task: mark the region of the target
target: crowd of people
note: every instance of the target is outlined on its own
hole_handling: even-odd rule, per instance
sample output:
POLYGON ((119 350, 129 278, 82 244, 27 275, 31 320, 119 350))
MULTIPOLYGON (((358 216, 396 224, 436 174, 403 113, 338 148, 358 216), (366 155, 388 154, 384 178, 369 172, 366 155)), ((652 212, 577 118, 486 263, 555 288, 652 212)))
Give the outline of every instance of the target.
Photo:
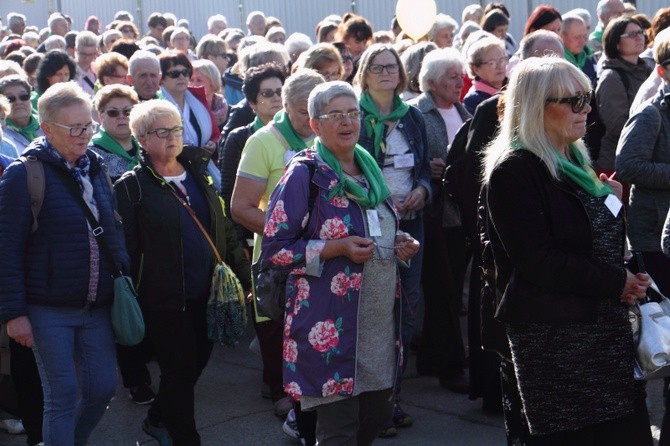
MULTIPOLYGON (((304 445, 368 445, 414 424, 413 416, 403 408, 401 389, 410 351, 415 351, 417 373, 433 377, 445 391, 466 394, 488 413, 504 413, 507 445, 652 445, 644 382, 634 379, 635 351, 628 313, 654 280, 661 292, 670 296, 670 7, 648 17, 620 0, 599 0, 596 18, 583 8, 565 11, 541 4, 526 19, 522 37, 509 35, 510 13, 502 2, 468 5, 458 20, 440 12, 426 35, 416 41, 405 34, 394 17, 389 30, 375 30, 364 17, 349 13, 324 17, 313 36, 286 31, 280 19, 255 11, 247 15, 246 30, 230 28, 222 14, 207 19, 208 33, 198 39, 173 13, 150 13, 143 37, 131 13, 120 10, 108 25, 91 15, 81 27, 63 13, 53 13, 42 30, 19 13, 9 13, 0 43, 0 319, 10 338, 11 376, 19 400, 15 412, 30 445, 84 446, 117 388, 117 370, 132 402, 150 406, 140 428, 163 445, 200 445, 193 390, 212 353, 206 314, 212 273, 219 257, 229 265, 248 294, 255 337, 250 347, 263 359, 259 395, 270 400, 285 433, 304 445), (146 325, 145 339, 133 346, 115 344, 111 321, 112 273, 119 269, 133 279, 146 325), (286 273, 284 319, 273 320, 258 310, 250 264, 286 273), (648 272, 630 272, 624 262, 630 250, 640 252, 648 272), (154 360, 160 369, 160 381, 154 384, 146 364, 154 360), (460 323, 467 312, 467 344, 460 323)), ((665 413, 660 442, 670 445, 670 413, 665 413)))

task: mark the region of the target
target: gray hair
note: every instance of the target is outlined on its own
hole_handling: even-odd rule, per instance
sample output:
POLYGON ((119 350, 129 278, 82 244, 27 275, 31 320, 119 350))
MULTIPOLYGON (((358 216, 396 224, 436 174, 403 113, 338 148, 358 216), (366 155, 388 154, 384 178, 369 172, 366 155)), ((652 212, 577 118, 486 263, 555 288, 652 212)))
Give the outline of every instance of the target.
POLYGON ((52 27, 54 23, 55 22, 62 19, 63 20, 67 21, 67 20, 63 15, 63 14, 59 12, 56 12, 51 14, 48 18, 47 27, 48 25, 49 30, 50 30, 54 29, 52 27))
POLYGON ((476 75, 474 69, 480 65, 481 65, 484 54, 490 49, 496 47, 502 49, 503 53, 506 54, 505 45, 503 41, 491 35, 491 37, 486 36, 468 46, 466 55, 467 59, 467 71, 470 78, 474 79, 476 75))
POLYGON ((45 51, 48 52, 55 49, 59 49, 65 51, 67 46, 65 38, 59 35, 51 35, 45 40, 44 45, 45 51))
POLYGON ((339 97, 349 97, 354 99, 358 109, 358 99, 352 86, 346 82, 342 81, 333 81, 318 85, 310 92, 308 99, 308 109, 309 117, 314 119, 323 114, 324 109, 335 99, 339 97))
POLYGON ((577 23, 581 23, 586 25, 585 21, 578 15, 575 13, 567 13, 562 16, 561 34, 570 29, 573 24, 577 23))
POLYGON ((0 94, 4 94, 4 90, 8 87, 13 86, 18 86, 22 87, 29 93, 33 90, 29 83, 24 76, 16 74, 10 74, 0 78, 0 94))
MULTIPOLYGON (((2 112, 3 118, 7 118, 7 117, 11 112, 11 105, 7 97, 0 95, 0 112, 2 112)), ((2 141, 2 129, 0 126, 0 141, 2 141)))
POLYGON ((437 82, 448 70, 457 69, 462 73, 464 69, 464 64, 460 52, 453 48, 445 48, 432 51, 425 56, 419 75, 420 88, 422 92, 426 93, 431 91, 430 84, 430 80, 437 82))
POLYGON ((120 10, 119 12, 118 10, 114 16, 114 20, 124 20, 132 22, 134 22, 134 18, 132 14, 128 11, 124 10, 120 10))
POLYGON ((484 15, 483 9, 480 4, 470 4, 464 8, 462 12, 461 23, 465 23, 467 21, 473 21, 476 23, 480 22, 484 15))
POLYGON ((96 47, 97 49, 98 37, 93 32, 89 31, 80 31, 76 37, 75 44, 75 48, 79 49, 83 47, 96 47))
MULTIPOLYGON (((494 169, 514 152, 513 142, 517 141, 527 150, 538 156, 554 178, 558 178, 559 171, 557 151, 553 146, 544 129, 546 104, 549 98, 562 98, 571 96, 577 91, 587 92, 591 90, 590 80, 579 68, 564 59, 553 57, 533 57, 519 62, 512 75, 505 94, 505 108, 498 135, 485 151, 484 170, 484 180, 488 182, 494 169)), ((591 161, 585 145, 580 139, 572 143, 583 155, 586 160, 591 161)))
POLYGON ((119 39, 123 37, 122 33, 118 30, 116 29, 112 29, 105 31, 102 35, 102 42, 104 46, 106 46, 110 44, 111 40, 113 37, 117 37, 119 39))
POLYGON ((587 9, 581 8, 575 8, 565 13, 565 16, 576 15, 580 17, 584 22, 587 26, 587 28, 590 27, 592 22, 592 18, 590 13, 587 9))
POLYGON ((225 16, 220 14, 217 14, 210 16, 207 21, 208 30, 209 29, 211 29, 216 22, 222 22, 225 26, 226 28, 228 25, 227 20, 225 16))
POLYGON ((26 73, 18 63, 14 61, 10 60, 0 60, 0 78, 10 75, 18 75, 26 79, 26 73))
POLYGON ((285 40, 284 46, 290 57, 293 60, 302 52, 310 48, 313 44, 310 38, 306 34, 300 33, 293 33, 285 40))
POLYGON ((214 63, 210 60, 206 59, 199 59, 192 62, 193 69, 199 71, 205 75, 209 78, 213 88, 213 92, 220 93, 223 87, 221 79, 221 75, 218 69, 214 63))
POLYGON ((455 19, 448 15, 442 13, 438 13, 436 17, 433 25, 428 33, 429 40, 433 40, 436 34, 439 30, 446 29, 450 29, 454 32, 456 32, 458 28, 458 24, 455 19))
POLYGON ((277 63, 284 67, 288 64, 289 57, 283 45, 263 41, 245 49, 239 54, 238 67, 242 78, 244 72, 250 68, 262 65, 266 63, 273 62, 277 63))
POLYGON ((181 116, 179 111, 175 105, 168 101, 163 99, 152 99, 135 105, 132 110, 129 117, 129 126, 134 137, 138 138, 146 135, 152 125, 159 119, 163 117, 172 117, 181 122, 181 116))
POLYGON ((68 82, 58 83, 51 86, 40 96, 37 106, 39 118, 40 122, 51 122, 55 121, 58 114, 61 109, 75 105, 80 105, 88 110, 89 116, 92 112, 91 97, 83 91, 81 87, 74 81, 68 82))
POLYGON ((408 84, 407 89, 415 92, 419 92, 419 76, 424 58, 429 53, 437 49, 437 46, 432 42, 420 42, 412 45, 403 52, 400 58, 403 66, 405 67, 408 79, 408 84))
POLYGON ((301 102, 306 102, 312 90, 318 85, 325 83, 325 80, 323 76, 314 70, 310 69, 300 69, 287 78, 282 88, 282 102, 284 106, 295 105, 301 102))
MULTIPOLYGON (((519 51, 522 61, 531 57, 550 55, 552 54, 540 54, 536 53, 538 45, 551 41, 556 43, 563 49, 563 43, 561 38, 555 33, 544 29, 540 29, 526 35, 521 41, 519 47, 519 51)), ((556 54, 556 56, 563 58, 565 54, 561 53, 562 54, 556 54)), ((581 21, 581 20, 578 16, 577 19, 581 21)))
POLYGON ((157 69, 160 74, 160 62, 157 56, 152 52, 144 50, 139 50, 134 53, 129 60, 128 69, 130 76, 136 76, 136 72, 138 65, 142 62, 148 61, 152 63, 157 69))

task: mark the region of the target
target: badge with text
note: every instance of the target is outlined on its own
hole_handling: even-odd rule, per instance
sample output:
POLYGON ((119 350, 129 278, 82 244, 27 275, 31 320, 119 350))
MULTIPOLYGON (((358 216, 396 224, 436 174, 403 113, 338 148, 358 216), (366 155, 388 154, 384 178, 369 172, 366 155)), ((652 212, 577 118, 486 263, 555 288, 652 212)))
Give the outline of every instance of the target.
POLYGON ((410 168, 414 167, 414 155, 410 153, 411 154, 406 154, 394 156, 394 167, 397 169, 410 168))
POLYGON ((372 209, 371 211, 370 209, 366 211, 367 215, 368 226, 369 232, 369 236, 374 237, 382 236, 380 224, 379 217, 377 210, 372 209))
POLYGON ((605 204, 613 215, 615 217, 617 217, 623 205, 620 199, 611 193, 610 195, 608 195, 605 201, 605 204))

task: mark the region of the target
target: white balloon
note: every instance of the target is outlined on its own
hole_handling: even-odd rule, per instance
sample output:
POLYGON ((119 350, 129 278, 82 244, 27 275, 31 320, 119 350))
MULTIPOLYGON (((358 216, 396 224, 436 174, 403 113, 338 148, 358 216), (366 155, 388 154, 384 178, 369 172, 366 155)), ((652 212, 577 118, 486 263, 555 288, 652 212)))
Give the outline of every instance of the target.
POLYGON ((437 8, 435 0, 398 0, 396 8, 396 17, 401 28, 412 39, 417 40, 427 34, 433 25, 435 21, 437 13, 437 8))

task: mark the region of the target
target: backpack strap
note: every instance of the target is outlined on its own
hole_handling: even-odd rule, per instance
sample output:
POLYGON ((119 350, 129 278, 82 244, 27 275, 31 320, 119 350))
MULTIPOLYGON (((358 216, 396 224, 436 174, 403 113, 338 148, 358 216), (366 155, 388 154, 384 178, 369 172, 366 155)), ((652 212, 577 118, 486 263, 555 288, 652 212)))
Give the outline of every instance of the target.
POLYGON ((45 178, 44 167, 40 161, 33 155, 29 155, 27 156, 21 156, 17 159, 22 162, 26 169, 27 177, 27 186, 29 194, 32 216, 33 214, 33 221, 31 230, 34 234, 38 228, 38 222, 37 218, 40 212, 44 200, 45 192, 45 178))
POLYGON ((140 183, 136 173, 133 169, 132 171, 125 172, 121 178, 122 181, 128 177, 133 177, 135 181, 131 180, 123 181, 120 183, 123 184, 127 195, 129 200, 133 207, 137 207, 140 205, 142 198, 142 191, 140 183))

